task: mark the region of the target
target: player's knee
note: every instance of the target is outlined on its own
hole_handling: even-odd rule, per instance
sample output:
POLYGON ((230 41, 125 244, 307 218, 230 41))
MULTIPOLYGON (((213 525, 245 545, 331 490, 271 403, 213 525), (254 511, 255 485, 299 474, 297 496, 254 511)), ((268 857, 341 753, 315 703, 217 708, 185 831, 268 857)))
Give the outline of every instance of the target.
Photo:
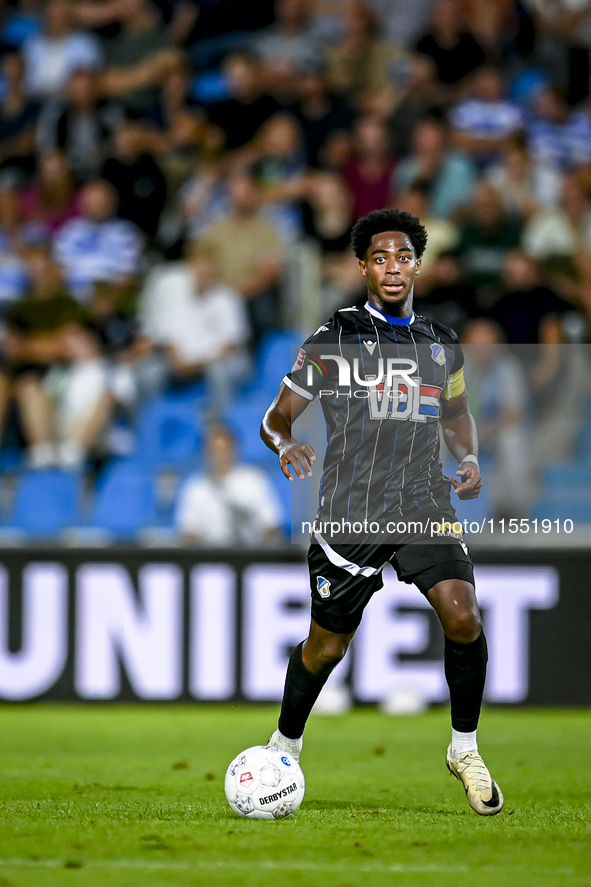
POLYGON ((470 609, 466 609, 455 613, 448 618, 444 627, 445 633, 450 639, 462 643, 469 643, 477 639, 481 632, 482 626, 478 613, 470 609))
POLYGON ((304 656, 304 660, 308 659, 314 673, 319 674, 323 674, 330 673, 343 658, 348 650, 349 640, 338 635, 331 638, 325 638, 321 644, 314 645, 311 649, 306 645, 304 656))

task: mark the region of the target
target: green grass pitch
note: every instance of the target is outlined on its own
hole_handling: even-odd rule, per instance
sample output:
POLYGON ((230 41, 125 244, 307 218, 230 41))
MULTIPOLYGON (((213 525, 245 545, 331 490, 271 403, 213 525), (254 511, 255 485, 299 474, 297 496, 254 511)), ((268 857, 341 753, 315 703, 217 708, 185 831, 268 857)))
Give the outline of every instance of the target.
POLYGON ((452 887, 474 884, 493 887, 553 887, 591 885, 591 711, 486 710, 479 736, 482 753, 505 793, 505 811, 498 817, 480 818, 468 808, 461 785, 448 775, 443 762, 449 733, 448 713, 438 709, 419 717, 391 718, 365 708, 344 717, 312 717, 308 728, 302 761, 307 780, 306 798, 297 817, 281 822, 254 822, 237 819, 226 805, 222 781, 228 763, 241 749, 263 742, 274 727, 278 707, 103 706, 81 707, 36 704, 0 707, 0 887, 165 887, 171 885, 314 887, 390 887, 452 887))

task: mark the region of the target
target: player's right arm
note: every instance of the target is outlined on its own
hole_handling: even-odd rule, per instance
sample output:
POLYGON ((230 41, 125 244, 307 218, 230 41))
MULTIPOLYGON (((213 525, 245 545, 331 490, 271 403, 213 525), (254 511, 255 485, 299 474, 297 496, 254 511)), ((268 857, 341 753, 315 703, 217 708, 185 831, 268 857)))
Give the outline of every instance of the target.
POLYGON ((297 441, 291 434, 292 424, 303 412, 311 401, 290 390, 285 384, 281 384, 277 396, 267 411, 262 421, 260 433, 262 439, 268 447, 278 454, 281 469, 286 477, 291 481, 293 477, 288 467, 290 464, 298 478, 303 480, 305 475, 312 477, 312 465, 316 460, 316 456, 311 446, 304 442, 297 441))

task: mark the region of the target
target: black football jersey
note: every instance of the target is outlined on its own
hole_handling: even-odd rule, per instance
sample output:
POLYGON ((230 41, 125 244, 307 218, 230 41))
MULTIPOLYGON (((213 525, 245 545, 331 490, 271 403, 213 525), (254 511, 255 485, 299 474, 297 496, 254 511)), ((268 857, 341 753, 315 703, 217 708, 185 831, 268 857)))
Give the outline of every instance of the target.
POLYGON ((439 421, 442 401, 465 390, 463 375, 464 358, 455 331, 416 315, 403 320, 381 313, 368 302, 363 306, 340 309, 304 343, 291 370, 282 381, 296 394, 309 400, 319 397, 327 428, 327 447, 323 467, 318 515, 320 521, 378 522, 381 527, 393 520, 425 519, 441 515, 455 517, 450 498, 451 485, 442 472, 439 421))

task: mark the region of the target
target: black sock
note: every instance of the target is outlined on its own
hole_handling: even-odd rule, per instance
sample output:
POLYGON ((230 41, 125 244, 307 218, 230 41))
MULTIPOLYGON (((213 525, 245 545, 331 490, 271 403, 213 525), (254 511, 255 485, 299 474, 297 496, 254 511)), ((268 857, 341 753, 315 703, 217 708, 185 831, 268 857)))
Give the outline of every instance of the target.
POLYGON ((455 730, 463 732, 472 732, 476 730, 479 718, 485 682, 488 653, 485 635, 482 631, 478 638, 470 643, 460 643, 445 637, 445 652, 444 656, 445 674, 450 693, 452 726, 455 730))
POLYGON ((305 667, 302 661, 303 641, 295 649, 291 655, 289 662, 286 676, 284 692, 278 726, 281 733, 288 738, 296 739, 302 736, 306 722, 313 706, 329 676, 330 670, 321 675, 314 675, 305 667))

